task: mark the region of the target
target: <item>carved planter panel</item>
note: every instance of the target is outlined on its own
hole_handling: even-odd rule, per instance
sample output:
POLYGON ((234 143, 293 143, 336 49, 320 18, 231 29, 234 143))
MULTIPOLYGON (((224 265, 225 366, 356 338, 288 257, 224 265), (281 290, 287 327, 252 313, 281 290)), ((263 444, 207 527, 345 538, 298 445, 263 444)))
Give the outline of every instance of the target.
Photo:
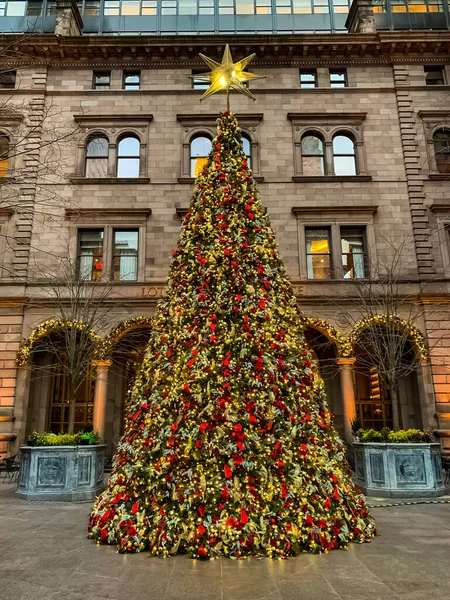
POLYGON ((105 445, 91 446, 21 447, 21 463, 18 487, 16 495, 22 499, 71 501, 93 500, 103 489, 104 457, 105 445))
POLYGON ((355 482, 365 495, 401 497, 420 497, 439 496, 444 493, 442 468, 440 455, 441 451, 440 444, 434 443, 430 444, 354 443, 355 465, 355 482))

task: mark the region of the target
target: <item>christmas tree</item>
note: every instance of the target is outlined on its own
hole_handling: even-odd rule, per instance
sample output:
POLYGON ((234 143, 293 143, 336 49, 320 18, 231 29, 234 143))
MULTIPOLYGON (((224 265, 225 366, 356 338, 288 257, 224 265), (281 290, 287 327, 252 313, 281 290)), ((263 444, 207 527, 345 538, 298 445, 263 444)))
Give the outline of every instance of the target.
POLYGON ((165 557, 180 551, 196 557, 264 555, 281 558, 304 551, 321 552, 372 539, 375 525, 350 477, 343 444, 335 431, 317 368, 307 349, 293 293, 278 252, 270 221, 259 198, 243 149, 236 117, 225 111, 220 117, 208 161, 199 177, 171 264, 166 297, 158 304, 152 335, 126 418, 125 433, 118 447, 108 488, 97 500, 90 518, 90 536, 101 543, 116 544, 122 552, 149 550, 152 554, 165 557))

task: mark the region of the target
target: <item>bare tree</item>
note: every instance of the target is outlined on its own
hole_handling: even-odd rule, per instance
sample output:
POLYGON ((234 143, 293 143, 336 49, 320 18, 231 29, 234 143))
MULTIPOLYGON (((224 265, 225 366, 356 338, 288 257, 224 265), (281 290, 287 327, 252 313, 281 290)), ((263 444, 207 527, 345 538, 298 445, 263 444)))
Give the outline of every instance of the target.
MULTIPOLYGON (((419 322, 423 316, 423 308, 421 297, 430 281, 422 282, 410 274, 414 271, 415 260, 412 240, 406 239, 397 244, 385 239, 390 252, 383 257, 379 257, 366 267, 370 275, 366 278, 354 278, 352 282, 353 310, 340 305, 339 310, 341 314, 354 329, 352 342, 361 349, 355 368, 356 372, 360 369, 367 373, 367 368, 375 368, 381 384, 386 386, 392 402, 392 418, 394 430, 401 427, 401 413, 399 405, 399 386, 409 374, 417 370, 421 363, 430 359, 430 343, 437 344, 440 338, 428 334, 427 346, 423 343, 414 324, 419 322)), ((363 261, 363 256, 355 255, 352 259, 363 261)), ((448 321, 445 327, 442 321, 443 331, 448 329, 448 321)))
MULTIPOLYGON (((105 282, 98 279, 91 279, 91 274, 79 268, 77 261, 63 258, 56 260, 55 266, 30 282, 35 291, 34 298, 29 304, 41 307, 48 304, 54 314, 55 330, 44 337, 35 352, 50 352, 54 358, 59 369, 66 377, 68 382, 69 415, 68 430, 71 434, 74 430, 76 402, 77 395, 81 387, 91 373, 92 361, 96 358, 100 340, 95 333, 109 327, 112 311, 117 311, 120 301, 112 297, 116 286, 115 282, 105 282)), ((51 376, 54 372, 54 367, 36 365, 33 367, 51 376)))

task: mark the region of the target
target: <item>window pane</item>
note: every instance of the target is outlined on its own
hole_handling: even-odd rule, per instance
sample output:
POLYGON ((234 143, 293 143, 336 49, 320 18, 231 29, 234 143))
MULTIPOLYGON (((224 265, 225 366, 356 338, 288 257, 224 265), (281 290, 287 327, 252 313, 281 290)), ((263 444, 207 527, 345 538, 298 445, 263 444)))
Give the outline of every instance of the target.
MULTIPOLYGON (((195 89, 208 89, 210 83, 196 78, 192 78, 192 87, 195 89)), ((205 73, 205 70, 194 69, 191 74, 193 75, 197 75, 205 73)))
POLYGON ((330 278, 331 274, 330 248, 329 235, 329 230, 325 229, 309 229, 305 229, 307 260, 307 271, 309 279, 325 279, 330 278))
POLYGON ((337 88, 338 88, 346 87, 346 71, 343 69, 339 70, 330 70, 330 87, 337 88))
POLYGON ((9 1, 7 7, 6 15, 9 16, 21 16, 25 15, 26 9, 26 1, 9 1))
POLYGON ((424 68, 426 85, 445 85, 445 81, 444 66, 425 66, 424 68))
POLYGON ((138 139, 132 137, 128 137, 123 139, 119 142, 118 153, 119 157, 138 157, 140 154, 140 143, 138 139))
POLYGON ((205 137, 198 137, 191 141, 191 157, 207 157, 211 149, 212 143, 210 139, 205 137))
POLYGON ((307 135, 302 138, 302 153, 304 154, 323 155, 323 142, 319 137, 315 136, 307 135))
POLYGON ((89 156, 86 160, 85 178, 103 178, 107 177, 108 163, 108 158, 89 158, 89 156))
POLYGON ((42 8, 43 3, 42 0, 29 0, 27 6, 27 16, 38 16, 41 14, 42 8))
POLYGON ((124 85, 124 89, 131 90, 136 90, 140 89, 140 72, 124 72, 124 78, 123 76, 124 85))
POLYGON ((103 265, 103 230, 81 230, 79 233, 79 251, 78 264, 80 276, 84 279, 92 280, 101 278, 101 276, 103 265))
POLYGON ((122 3, 122 12, 121 14, 125 16, 132 15, 139 15, 140 11, 140 0, 123 0, 122 3))
POLYGON ((356 169, 355 158, 350 156, 334 156, 334 169, 336 175, 356 175, 356 169))
POLYGON ((87 147, 87 157, 108 157, 108 139, 100 137, 97 137, 90 140, 87 147))
POLYGON ((139 158, 118 158, 118 166, 117 177, 130 178, 138 178, 139 176, 140 162, 139 158))
POLYGON ((242 137, 243 150, 247 158, 248 167, 251 168, 251 144, 248 138, 246 137, 242 137))
POLYGON ((16 76, 16 71, 3 71, 5 72, 0 72, 0 88, 3 89, 13 89, 15 88, 16 76))
POLYGON ((341 228, 341 239, 342 261, 344 272, 344 278, 361 278, 365 277, 365 253, 364 230, 360 228, 341 228))
POLYGON ((196 177, 200 174, 204 167, 207 163, 207 158, 191 158, 191 167, 190 171, 191 177, 196 177))
POLYGON ((439 131, 434 134, 434 144, 436 163, 437 170, 441 173, 450 173, 450 132, 443 131, 439 131))
POLYGON ((236 14, 254 14, 254 7, 253 0, 236 0, 236 14))
POLYGON ((138 242, 138 231, 128 231, 116 230, 114 233, 114 247, 113 251, 114 257, 114 279, 119 280, 137 280, 137 274, 138 242))
POLYGON ((316 73, 317 72, 309 70, 311 71, 301 71, 300 74, 300 87, 305 88, 312 88, 316 87, 316 73))
POLYGON ((333 142, 333 150, 334 154, 354 154, 354 146, 353 142, 350 138, 346 136, 339 135, 334 137, 333 142))
POLYGON ((94 72, 94 89, 99 89, 97 90, 105 89, 109 89, 110 87, 110 72, 94 72))
POLYGON ((9 139, 5 136, 1 136, 0 139, 0 177, 4 177, 7 175, 8 165, 9 139))
POLYGON ((324 175, 324 156, 308 156, 302 155, 302 169, 303 175, 311 176, 318 175, 324 175))

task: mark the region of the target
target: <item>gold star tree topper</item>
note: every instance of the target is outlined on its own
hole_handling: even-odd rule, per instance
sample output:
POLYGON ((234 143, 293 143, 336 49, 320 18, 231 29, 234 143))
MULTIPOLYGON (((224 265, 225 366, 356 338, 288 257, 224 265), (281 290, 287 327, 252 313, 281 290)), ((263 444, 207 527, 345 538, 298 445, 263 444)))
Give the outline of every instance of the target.
POLYGON ((229 46, 227 43, 224 52, 221 64, 202 54, 198 54, 202 59, 210 68, 211 72, 199 74, 191 77, 201 81, 209 82, 210 86, 205 92, 200 99, 201 101, 221 90, 226 89, 227 97, 227 110, 229 110, 229 93, 230 89, 234 90, 245 95, 255 101, 255 96, 242 84, 255 79, 265 78, 263 76, 243 71, 255 56, 255 52, 234 64, 229 46))

